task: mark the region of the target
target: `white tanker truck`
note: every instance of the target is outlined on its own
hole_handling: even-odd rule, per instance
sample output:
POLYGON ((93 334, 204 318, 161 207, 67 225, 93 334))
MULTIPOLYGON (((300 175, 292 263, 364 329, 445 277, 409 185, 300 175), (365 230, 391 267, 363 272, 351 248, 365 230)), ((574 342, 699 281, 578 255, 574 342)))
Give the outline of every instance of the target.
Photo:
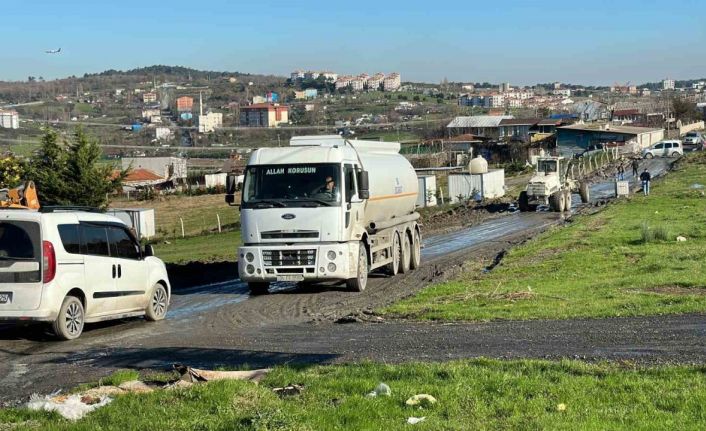
MULTIPOLYGON (((270 282, 279 281, 298 282, 332 280, 345 280, 349 290, 364 291, 370 271, 383 267, 392 275, 406 272, 419 266, 421 257, 421 232, 415 207, 418 191, 417 177, 410 163, 399 154, 400 144, 396 143, 345 139, 338 135, 326 136, 305 136, 292 138, 289 147, 256 149, 252 154, 246 168, 240 205, 242 244, 237 253, 240 279, 247 282, 252 294, 267 294, 270 282)), ((235 206, 235 176, 228 176, 226 202, 235 206)))

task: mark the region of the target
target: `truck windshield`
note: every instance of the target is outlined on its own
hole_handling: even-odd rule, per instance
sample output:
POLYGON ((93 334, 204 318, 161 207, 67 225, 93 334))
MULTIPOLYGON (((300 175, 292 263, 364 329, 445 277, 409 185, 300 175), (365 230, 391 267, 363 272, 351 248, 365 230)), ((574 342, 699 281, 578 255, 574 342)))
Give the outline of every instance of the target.
POLYGON ((302 206, 306 205, 329 206, 338 204, 340 200, 340 165, 330 164, 295 164, 291 165, 261 165, 247 167, 243 190, 243 204, 250 207, 265 206, 302 206))
POLYGON ((553 173, 557 172, 557 164, 556 160, 540 160, 538 161, 537 170, 539 172, 549 173, 553 173))

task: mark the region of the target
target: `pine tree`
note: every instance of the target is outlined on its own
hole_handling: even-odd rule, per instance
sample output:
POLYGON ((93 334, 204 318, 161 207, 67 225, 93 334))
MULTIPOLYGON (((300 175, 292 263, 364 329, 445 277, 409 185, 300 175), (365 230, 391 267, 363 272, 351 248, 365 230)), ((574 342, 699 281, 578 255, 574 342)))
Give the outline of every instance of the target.
POLYGON ((108 194, 113 192, 119 188, 127 174, 127 170, 114 170, 113 166, 106 164, 100 164, 101 150, 96 140, 88 136, 81 127, 75 132, 73 141, 64 148, 59 144, 56 132, 48 130, 42 139, 42 146, 38 154, 31 160, 31 177, 37 186, 41 205, 71 205, 104 208, 108 202, 108 194))

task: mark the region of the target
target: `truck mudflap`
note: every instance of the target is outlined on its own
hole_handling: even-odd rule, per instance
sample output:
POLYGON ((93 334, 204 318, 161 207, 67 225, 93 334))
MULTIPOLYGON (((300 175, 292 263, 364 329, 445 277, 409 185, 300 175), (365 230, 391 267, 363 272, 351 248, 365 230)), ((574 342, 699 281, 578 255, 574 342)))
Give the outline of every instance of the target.
POLYGON ((238 249, 238 262, 240 279, 247 282, 296 282, 308 280, 344 280, 356 276, 356 260, 352 257, 357 256, 358 242, 348 243, 301 244, 291 245, 267 245, 243 246, 238 249))

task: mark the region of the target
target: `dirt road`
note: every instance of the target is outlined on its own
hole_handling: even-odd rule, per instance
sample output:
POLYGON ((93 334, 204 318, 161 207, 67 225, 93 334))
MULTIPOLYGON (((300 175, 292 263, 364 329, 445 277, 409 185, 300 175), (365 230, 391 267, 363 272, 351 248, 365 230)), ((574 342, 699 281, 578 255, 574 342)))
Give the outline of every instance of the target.
POLYGON ((54 342, 42 327, 0 326, 0 404, 26 399, 31 393, 46 393, 103 377, 118 368, 165 368, 176 362, 203 367, 250 365, 255 366, 288 363, 324 363, 371 359, 397 362, 413 360, 441 360, 482 356, 501 357, 581 357, 601 359, 631 359, 649 362, 670 361, 688 362, 706 360, 706 316, 690 316, 591 320, 514 322, 445 325, 408 322, 380 322, 369 311, 413 294, 429 284, 455 275, 464 261, 479 259, 489 262, 500 252, 564 221, 561 215, 553 213, 517 213, 492 219, 475 227, 424 239, 423 267, 410 273, 393 277, 373 276, 368 289, 361 294, 348 292, 337 286, 311 286, 300 288, 290 284, 277 284, 269 296, 248 298, 246 285, 236 280, 175 291, 168 319, 153 325, 137 319, 88 326, 81 339, 70 342, 54 342))

